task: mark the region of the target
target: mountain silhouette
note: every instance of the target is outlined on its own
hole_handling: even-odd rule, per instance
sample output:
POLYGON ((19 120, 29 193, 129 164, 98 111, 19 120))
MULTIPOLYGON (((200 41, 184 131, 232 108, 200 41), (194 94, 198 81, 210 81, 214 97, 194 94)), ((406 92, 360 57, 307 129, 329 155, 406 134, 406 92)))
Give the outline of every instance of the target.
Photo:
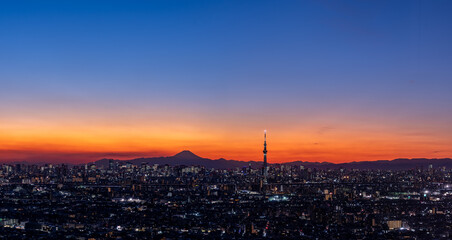
POLYGON ((190 151, 189 150, 185 150, 173 156, 174 158, 187 159, 202 159, 202 158, 196 155, 190 151))
POLYGON ((433 168, 438 168, 445 167, 448 169, 452 169, 452 159, 448 158, 436 159, 418 158, 413 159, 403 159, 385 160, 369 161, 365 161, 342 163, 336 163, 322 162, 323 163, 315 162, 304 162, 300 161, 284 163, 290 165, 302 166, 311 168, 326 169, 338 169, 343 168, 348 169, 371 170, 375 169, 382 170, 405 170, 419 168, 427 169, 431 164, 433 168))
MULTIPOLYGON (((320 162, 311 162, 297 161, 278 164, 269 164, 272 165, 286 165, 303 166, 306 168, 329 169, 338 169, 343 168, 350 169, 371 170, 375 169, 386 170, 404 170, 418 168, 422 168, 427 169, 431 165, 435 168, 445 167, 448 169, 452 169, 452 159, 448 158, 436 159, 417 158, 415 159, 400 159, 388 160, 366 161, 342 163, 320 162)), ((127 160, 104 159, 99 160, 93 163, 97 166, 108 167, 110 160, 117 162, 129 162, 136 165, 139 165, 143 163, 175 166, 179 165, 192 166, 203 166, 207 168, 224 169, 231 169, 251 166, 253 168, 262 168, 262 162, 258 161, 249 161, 227 160, 223 158, 213 160, 213 159, 204 158, 197 155, 188 150, 185 150, 172 156, 164 157, 140 158, 127 160)))

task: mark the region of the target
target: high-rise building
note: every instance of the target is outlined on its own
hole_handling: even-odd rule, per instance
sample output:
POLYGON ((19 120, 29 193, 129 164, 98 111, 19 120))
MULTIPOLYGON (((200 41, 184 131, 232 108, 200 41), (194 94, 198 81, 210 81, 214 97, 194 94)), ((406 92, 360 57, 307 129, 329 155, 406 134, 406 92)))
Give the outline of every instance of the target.
POLYGON ((115 170, 114 165, 114 160, 110 159, 109 162, 109 170, 115 170))

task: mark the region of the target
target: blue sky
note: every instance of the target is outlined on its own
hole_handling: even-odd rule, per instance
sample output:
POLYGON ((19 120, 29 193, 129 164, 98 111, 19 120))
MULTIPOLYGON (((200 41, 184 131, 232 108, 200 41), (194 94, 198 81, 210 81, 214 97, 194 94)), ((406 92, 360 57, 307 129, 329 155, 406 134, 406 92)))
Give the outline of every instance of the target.
MULTIPOLYGON (((278 129, 311 121, 326 121, 334 119, 345 124, 369 121, 395 129, 403 122, 418 128, 427 125, 432 125, 422 130, 442 139, 450 137, 448 124, 452 119, 452 66, 452 3, 448 1, 1 1, 0 6, 0 107, 5 122, 26 118, 48 120, 57 112, 72 111, 71 117, 90 115, 116 116, 110 112, 124 112, 126 116, 148 112, 176 112, 175 118, 196 116, 195 125, 207 121, 229 121, 248 127, 256 124, 258 129, 268 126, 278 129)), ((165 119, 156 113, 153 118, 165 119)), ((217 128, 229 127, 226 123, 217 128)))

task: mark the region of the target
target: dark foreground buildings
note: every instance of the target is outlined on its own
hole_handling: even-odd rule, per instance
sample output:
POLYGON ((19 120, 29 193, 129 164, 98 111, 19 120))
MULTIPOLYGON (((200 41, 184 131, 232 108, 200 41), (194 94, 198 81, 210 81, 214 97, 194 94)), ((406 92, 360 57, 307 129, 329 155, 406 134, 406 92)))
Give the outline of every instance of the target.
POLYGON ((101 170, 94 165, 69 167, 64 165, 51 166, 17 165, 2 165, 0 171, 0 239, 266 239, 452 239, 452 184, 450 170, 440 169, 414 169, 406 171, 389 171, 319 170, 293 166, 273 166, 268 169, 267 184, 263 183, 261 169, 244 168, 231 170, 215 170, 192 166, 163 166, 112 162, 107 168, 101 170))

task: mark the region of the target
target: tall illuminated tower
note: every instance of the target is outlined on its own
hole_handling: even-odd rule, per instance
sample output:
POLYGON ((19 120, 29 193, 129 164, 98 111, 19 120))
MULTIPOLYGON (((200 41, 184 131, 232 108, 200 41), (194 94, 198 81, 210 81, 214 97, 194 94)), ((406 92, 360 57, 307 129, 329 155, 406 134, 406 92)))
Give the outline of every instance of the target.
POLYGON ((266 136, 267 132, 268 131, 264 130, 264 148, 263 152, 264 156, 263 168, 263 172, 264 182, 268 181, 267 180, 268 173, 267 158, 267 149, 266 136))

